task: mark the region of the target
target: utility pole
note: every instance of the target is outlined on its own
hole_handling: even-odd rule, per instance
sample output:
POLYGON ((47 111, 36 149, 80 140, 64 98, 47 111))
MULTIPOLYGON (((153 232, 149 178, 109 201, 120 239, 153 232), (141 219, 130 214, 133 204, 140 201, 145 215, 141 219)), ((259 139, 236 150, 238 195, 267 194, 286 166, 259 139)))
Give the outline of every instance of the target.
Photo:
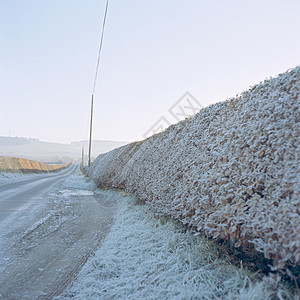
POLYGON ((109 0, 106 0, 106 3, 104 16, 103 20, 102 29, 99 47, 98 56, 94 81, 92 93, 91 112, 90 128, 90 132, 89 151, 88 166, 90 169, 91 161, 91 152, 92 134, 92 128, 93 110, 93 97, 95 90, 97 79, 101 53, 103 44, 104 33, 107 15, 109 0))
POLYGON ((82 147, 82 166, 84 166, 84 147, 82 147))
POLYGON ((89 152, 88 167, 90 167, 91 161, 91 151, 92 135, 92 129, 93 113, 93 94, 92 96, 91 107, 91 111, 90 126, 90 133, 89 148, 89 152))

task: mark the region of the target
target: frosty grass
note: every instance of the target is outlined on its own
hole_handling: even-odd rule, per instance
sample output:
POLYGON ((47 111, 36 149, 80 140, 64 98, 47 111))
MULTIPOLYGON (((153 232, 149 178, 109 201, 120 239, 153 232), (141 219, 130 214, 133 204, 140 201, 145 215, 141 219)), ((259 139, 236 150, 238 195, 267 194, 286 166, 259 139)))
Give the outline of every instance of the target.
POLYGON ((286 291, 277 288, 274 280, 267 278, 258 281, 250 278, 248 273, 231 265, 223 260, 217 258, 217 253, 206 239, 195 237, 179 229, 171 222, 163 222, 159 219, 154 218, 147 206, 137 204, 137 200, 131 196, 125 196, 118 192, 106 191, 114 194, 121 199, 121 204, 116 216, 115 223, 102 245, 88 261, 81 271, 77 279, 69 289, 57 299, 246 299, 292 299, 286 291))
POLYGON ((16 173, 0 172, 0 185, 2 184, 6 184, 15 182, 29 179, 33 178, 40 177, 45 174, 28 174, 16 173))

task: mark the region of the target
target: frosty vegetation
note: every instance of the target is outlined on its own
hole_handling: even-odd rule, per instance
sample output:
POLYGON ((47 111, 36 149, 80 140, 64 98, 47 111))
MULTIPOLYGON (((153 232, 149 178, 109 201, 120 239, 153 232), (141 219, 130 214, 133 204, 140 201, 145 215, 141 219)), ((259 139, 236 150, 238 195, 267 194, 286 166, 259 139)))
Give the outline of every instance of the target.
POLYGON ((163 132, 140 142, 132 143, 99 156, 95 161, 88 173, 100 187, 116 187, 124 189, 144 200, 158 213, 169 215, 185 224, 195 227, 199 232, 216 239, 229 240, 237 247, 247 247, 253 243, 257 251, 263 252, 265 257, 273 260, 275 269, 284 268, 288 265, 299 264, 300 252, 299 155, 300 151, 299 142, 299 112, 300 66, 285 73, 257 85, 236 97, 203 109, 195 116, 171 126, 163 132))
MULTIPOLYGON (((194 237, 189 233, 185 233, 170 222, 163 222, 153 217, 147 206, 136 205, 132 196, 123 196, 115 191, 114 199, 119 199, 121 204, 117 210, 115 222, 106 238, 102 242, 100 247, 84 266, 76 280, 57 300, 102 299, 207 299, 255 300, 260 299, 293 299, 289 292, 278 285, 276 278, 266 277, 259 281, 252 278, 252 274, 243 269, 239 269, 220 258, 213 244, 203 237, 194 237)), ((107 191, 108 196, 114 191, 107 191)))

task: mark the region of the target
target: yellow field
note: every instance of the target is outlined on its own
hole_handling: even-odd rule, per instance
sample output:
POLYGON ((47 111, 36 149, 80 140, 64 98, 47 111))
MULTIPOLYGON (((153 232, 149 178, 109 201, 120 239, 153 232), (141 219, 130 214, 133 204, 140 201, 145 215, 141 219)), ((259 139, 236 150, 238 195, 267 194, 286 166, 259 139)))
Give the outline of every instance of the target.
POLYGON ((52 172, 57 171, 70 165, 71 164, 70 162, 65 164, 57 165, 48 165, 42 162, 39 162, 22 158, 10 157, 0 156, 0 172, 9 172, 30 173, 41 173, 52 172))

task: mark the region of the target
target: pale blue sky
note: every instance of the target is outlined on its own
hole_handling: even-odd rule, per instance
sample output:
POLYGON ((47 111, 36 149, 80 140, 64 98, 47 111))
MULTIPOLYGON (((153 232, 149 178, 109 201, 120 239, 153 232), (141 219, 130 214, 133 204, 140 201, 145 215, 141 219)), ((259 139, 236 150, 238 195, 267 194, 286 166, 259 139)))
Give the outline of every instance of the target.
MULTIPOLYGON (((146 131, 162 116, 168 117, 168 110, 187 90, 204 106, 226 99, 269 77, 285 71, 299 64, 300 46, 300 1, 296 0, 222 0, 216 1, 184 0, 110 0, 107 23, 99 74, 95 95, 95 120, 94 139, 129 141, 141 139, 146 131)), ((105 0, 0 0, 0 135, 35 137, 47 141, 66 142, 87 139, 88 116, 105 0)))

